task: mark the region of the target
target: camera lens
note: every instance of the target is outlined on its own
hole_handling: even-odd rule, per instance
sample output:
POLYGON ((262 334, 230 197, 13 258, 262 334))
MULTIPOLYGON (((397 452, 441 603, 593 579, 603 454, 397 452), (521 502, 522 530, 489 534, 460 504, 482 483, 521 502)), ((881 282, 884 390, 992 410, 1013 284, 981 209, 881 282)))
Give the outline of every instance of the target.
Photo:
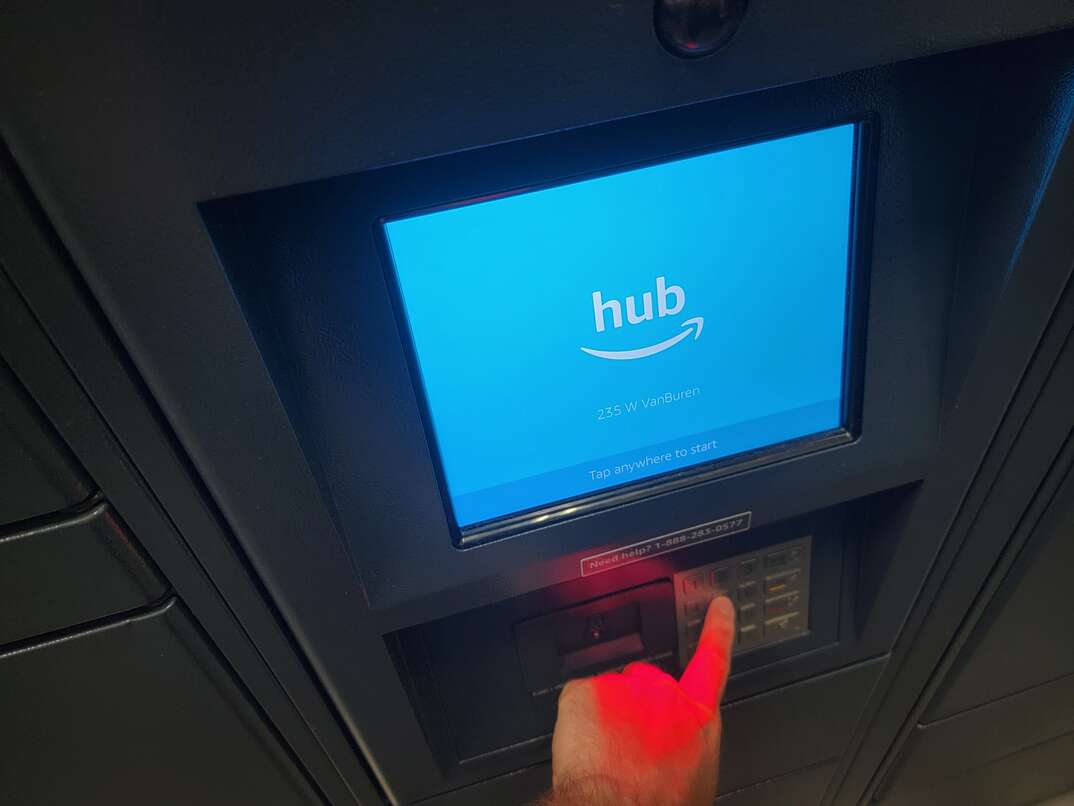
POLYGON ((711 54, 728 42, 737 29, 746 9, 746 0, 656 0, 654 12, 654 25, 659 40, 672 54, 686 58, 695 58, 711 54))

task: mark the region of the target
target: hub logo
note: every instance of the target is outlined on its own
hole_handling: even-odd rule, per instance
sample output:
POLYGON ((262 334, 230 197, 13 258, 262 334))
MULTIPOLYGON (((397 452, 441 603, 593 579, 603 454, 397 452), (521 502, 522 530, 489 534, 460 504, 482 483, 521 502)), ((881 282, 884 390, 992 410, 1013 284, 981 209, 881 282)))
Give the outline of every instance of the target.
MULTIPOLYGON (((626 325, 636 325, 654 319, 654 293, 646 291, 641 296, 641 309, 639 313, 637 300, 634 295, 628 296, 623 305, 616 299, 604 300, 600 291, 595 291, 591 293, 596 333, 602 333, 607 329, 609 316, 613 330, 624 326, 624 311, 626 325)), ((584 347, 579 348, 584 352, 595 357, 610 360, 634 360, 654 355, 669 349, 693 334, 695 341, 700 337, 704 323, 703 317, 694 317, 682 322, 681 327, 685 329, 672 337, 654 344, 630 350, 610 351, 584 347)), ((656 314, 658 318, 677 315, 683 310, 686 302, 686 294, 683 288, 677 285, 667 286, 664 275, 656 278, 656 314)))

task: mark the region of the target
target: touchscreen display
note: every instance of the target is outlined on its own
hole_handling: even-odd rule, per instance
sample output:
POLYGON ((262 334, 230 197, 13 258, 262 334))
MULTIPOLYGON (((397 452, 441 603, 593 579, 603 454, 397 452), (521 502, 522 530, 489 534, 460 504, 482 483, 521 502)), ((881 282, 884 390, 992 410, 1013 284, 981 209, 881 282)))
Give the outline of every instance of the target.
POLYGON ((842 427, 855 126, 845 125, 386 220, 383 226, 446 492, 459 528, 469 526, 842 427))

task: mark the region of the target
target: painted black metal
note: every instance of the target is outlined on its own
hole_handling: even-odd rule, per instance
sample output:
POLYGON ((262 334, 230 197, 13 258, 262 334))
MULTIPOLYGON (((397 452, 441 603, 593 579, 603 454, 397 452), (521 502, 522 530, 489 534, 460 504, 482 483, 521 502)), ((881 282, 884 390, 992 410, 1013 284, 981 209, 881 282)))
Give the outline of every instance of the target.
MULTIPOLYGON (((879 798, 880 802, 905 800, 908 793, 940 789, 947 783, 979 770, 999 760, 1074 732, 1074 675, 1068 675, 938 721, 917 726, 902 749, 898 765, 887 779, 879 798)), ((1031 778, 1042 776, 1042 770, 1027 769, 1024 774, 1031 778)), ((1074 787, 1074 772, 1067 764, 1067 776, 1074 787)))
POLYGON ((892 562, 892 575, 881 584, 895 584, 901 563, 931 561, 924 587, 907 621, 868 718, 863 721, 856 754, 845 759, 827 801, 848 806, 873 792, 895 752, 888 752, 900 734, 904 739, 926 704, 920 697, 999 555, 1036 497, 1070 427, 1072 406, 1053 383, 1052 372, 1074 324, 1074 300, 1067 286, 1071 276, 1074 234, 1069 225, 1069 211, 1074 203, 1074 143, 1068 135, 1070 120, 1070 51, 1060 39, 1054 49, 1022 62, 1024 69, 1034 69, 1013 91, 1027 93, 1033 80, 1050 89, 1041 99, 1057 113, 1032 118, 1040 128, 1026 127, 1026 143, 1044 137, 1053 144, 1043 161, 1023 163, 1018 168, 1038 176, 1038 202, 1021 235, 1012 243, 1013 253, 995 252, 991 259, 1008 261, 1008 280, 952 410, 940 461, 905 524, 907 535, 922 529, 935 529, 945 536, 935 555, 911 558, 912 541, 905 538, 892 562), (995 438, 981 438, 996 428, 995 438))
POLYGON ((0 530, 0 645, 144 606, 163 597, 167 584, 107 502, 96 502, 84 510, 11 530, 0 530))
POLYGON ((171 584, 239 674, 253 696, 333 804, 375 803, 381 800, 363 764, 292 645, 251 572, 229 542, 227 534, 166 427, 62 249, 5 154, 0 154, 0 249, 6 268, 21 283, 18 290, 6 273, 0 271, 0 352, 10 360, 16 374, 55 421, 60 435, 103 490, 171 584), (171 508, 166 512, 126 450, 133 442, 157 489, 167 489, 171 508), (112 419, 106 422, 82 384, 107 402, 112 419), (51 338, 64 342, 69 351, 66 359, 58 353, 51 338), (84 373, 76 380, 67 362, 73 358, 84 373), (35 311, 28 308, 23 292, 35 301, 35 311), (41 322, 49 323, 49 335, 42 330, 41 322), (179 534, 180 525, 192 543, 179 534), (122 445, 115 428, 124 433, 122 445), (212 566, 210 577, 202 563, 212 566))
MULTIPOLYGON (((1021 549, 958 653, 956 661, 946 673, 922 718, 928 724, 1062 678, 1074 678, 1074 641, 1068 640, 1070 616, 1074 611, 1074 586, 1069 585, 1069 576, 1074 566, 1074 477, 1069 475, 1023 548, 1012 539, 1012 550, 1021 549)), ((1074 730, 1074 713, 1069 714, 1063 732, 1074 730)), ((1074 696, 1066 699, 1074 708, 1074 696)))
MULTIPOLYGON (((926 781, 922 786, 897 787, 881 801, 886 806, 945 806, 956 803, 1032 804, 1050 802, 1053 797, 1068 796, 1074 785, 1074 770, 1069 762, 1074 752, 1074 732, 996 759, 989 763, 975 766, 972 770, 962 770, 947 778, 926 781)), ((1003 727, 999 722, 988 725, 990 731, 1003 727)), ((966 737, 948 736, 956 740, 966 737)))
MULTIPOLYGON (((1027 421, 1017 451, 1036 455, 1050 466, 1008 485, 1008 491, 1028 495, 1027 484, 1038 484, 1022 517, 1012 524, 1009 513, 978 528, 972 537, 985 544, 976 551, 986 557, 1001 552, 978 590, 973 589, 974 580, 963 577, 943 588, 941 596, 974 595, 973 601, 887 755, 872 792, 875 799, 891 787, 913 789, 925 779, 936 785, 1016 752, 1074 730, 1074 713, 1065 697, 1074 663, 1064 638, 1071 597, 1063 582, 1054 589, 1055 571, 1062 571, 1064 555, 1069 553, 1069 517, 1074 489, 1074 425, 1069 414, 1074 408, 1074 339, 1069 338, 1034 408, 1036 416, 1027 421), (963 734, 957 751, 930 749, 922 759, 920 746, 963 734), (1073 435, 1060 446, 1054 445, 1054 438, 1065 433, 1073 435), (1047 628, 1058 621, 1059 631, 1047 628), (1058 568, 1048 566, 1050 561, 1058 561, 1058 568)), ((980 515, 991 517, 1000 506, 990 498, 980 515)), ((1065 327, 1069 331, 1073 309, 1068 300, 1065 327)))
MULTIPOLYGON (((6 364, 0 358, 0 526, 49 515, 85 500, 93 493, 92 483, 58 438, 54 430, 6 364)), ((0 318, 6 315, 5 309, 0 308, 0 318)))
POLYGON ((177 600, 171 599, 154 609, 120 617, 92 628, 0 653, 0 687, 4 694, 4 725, 10 736, 0 757, 0 792, 5 802, 24 804, 69 803, 99 804, 144 803, 194 803, 232 806, 237 803, 315 804, 323 802, 279 745, 177 600))

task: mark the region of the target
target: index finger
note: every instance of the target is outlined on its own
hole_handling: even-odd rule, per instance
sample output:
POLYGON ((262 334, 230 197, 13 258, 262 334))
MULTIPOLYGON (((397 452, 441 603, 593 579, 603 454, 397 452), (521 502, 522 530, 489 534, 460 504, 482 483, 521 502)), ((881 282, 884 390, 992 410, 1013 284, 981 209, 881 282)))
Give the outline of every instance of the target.
POLYGON ((680 680, 680 684, 687 695, 714 711, 722 698, 730 668, 730 658, 735 626, 735 616, 733 604, 726 596, 720 596, 710 602, 697 647, 680 680))

